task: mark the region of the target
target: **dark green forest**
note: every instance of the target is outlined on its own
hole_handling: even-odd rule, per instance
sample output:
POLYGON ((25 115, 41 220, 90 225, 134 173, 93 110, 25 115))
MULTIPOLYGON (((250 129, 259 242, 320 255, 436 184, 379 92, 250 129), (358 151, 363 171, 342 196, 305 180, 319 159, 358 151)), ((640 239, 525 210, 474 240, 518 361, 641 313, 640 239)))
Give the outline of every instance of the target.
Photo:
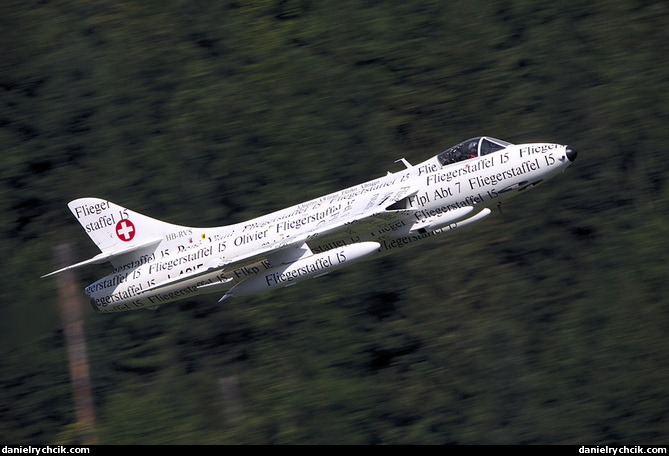
MULTIPOLYGON (((58 301, 58 280, 39 276, 57 269, 52 248, 69 241, 76 245, 77 262, 99 253, 65 205, 82 196, 102 197, 150 216, 181 225, 210 226, 239 222, 402 169, 400 157, 416 164, 471 136, 489 135, 517 143, 535 141, 568 144, 579 150, 578 160, 561 176, 504 204, 504 210, 473 228, 271 294, 218 303, 219 295, 203 295, 151 310, 105 316, 83 309, 99 444, 667 444, 669 427, 669 154, 669 2, 657 0, 561 1, 518 0, 330 1, 318 0, 3 0, 0 4, 0 356, 0 441, 9 444, 80 443, 58 301), (221 385, 233 385, 231 396, 221 385)), ((110 265, 96 265, 77 272, 80 289, 108 273, 110 265)))

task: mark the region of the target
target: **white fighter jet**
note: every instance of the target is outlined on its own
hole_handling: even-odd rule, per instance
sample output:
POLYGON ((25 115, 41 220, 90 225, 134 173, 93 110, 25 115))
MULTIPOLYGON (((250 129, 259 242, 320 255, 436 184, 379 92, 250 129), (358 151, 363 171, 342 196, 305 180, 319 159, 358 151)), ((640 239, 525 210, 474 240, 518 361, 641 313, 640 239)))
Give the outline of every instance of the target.
POLYGON ((293 285, 306 279, 318 277, 361 260, 381 256, 482 220, 502 201, 540 184, 567 168, 576 159, 577 151, 568 146, 549 143, 513 144, 489 137, 477 137, 462 142, 419 164, 412 165, 402 158, 405 169, 310 201, 238 224, 209 228, 199 228, 174 225, 142 215, 103 199, 82 197, 67 204, 71 211, 102 252, 92 258, 56 271, 43 277, 91 264, 110 262, 114 268, 110 274, 85 288, 94 310, 101 312, 115 312, 146 308, 153 309, 169 302, 203 293, 219 292, 225 299, 293 285))

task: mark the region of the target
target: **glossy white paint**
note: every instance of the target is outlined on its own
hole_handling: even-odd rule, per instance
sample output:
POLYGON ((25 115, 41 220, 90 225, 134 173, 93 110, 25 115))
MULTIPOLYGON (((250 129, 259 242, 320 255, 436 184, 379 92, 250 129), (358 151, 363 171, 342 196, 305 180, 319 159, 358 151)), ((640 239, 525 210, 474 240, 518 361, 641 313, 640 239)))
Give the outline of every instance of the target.
POLYGON ((143 215, 102 199, 82 198, 69 203, 70 210, 102 252, 97 256, 47 275, 91 264, 109 262, 115 267, 109 275, 85 288, 94 309, 101 312, 113 312, 150 308, 205 292, 220 292, 224 298, 251 294, 294 284, 308 278, 317 277, 360 260, 391 253, 429 238, 458 229, 487 217, 500 202, 550 179, 570 165, 576 157, 576 151, 568 146, 546 143, 515 145, 488 137, 478 137, 463 142, 415 166, 402 159, 407 169, 239 224, 209 228, 199 228, 169 224, 143 215))

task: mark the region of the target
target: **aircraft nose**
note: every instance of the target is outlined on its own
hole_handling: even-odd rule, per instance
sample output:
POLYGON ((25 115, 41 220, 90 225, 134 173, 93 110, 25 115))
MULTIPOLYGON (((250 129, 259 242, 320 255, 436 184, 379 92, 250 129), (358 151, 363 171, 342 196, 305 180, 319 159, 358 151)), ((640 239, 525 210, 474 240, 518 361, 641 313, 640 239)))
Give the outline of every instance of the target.
POLYGON ((565 150, 566 155, 569 161, 572 162, 576 159, 578 153, 577 152, 575 149, 569 146, 567 146, 565 150))

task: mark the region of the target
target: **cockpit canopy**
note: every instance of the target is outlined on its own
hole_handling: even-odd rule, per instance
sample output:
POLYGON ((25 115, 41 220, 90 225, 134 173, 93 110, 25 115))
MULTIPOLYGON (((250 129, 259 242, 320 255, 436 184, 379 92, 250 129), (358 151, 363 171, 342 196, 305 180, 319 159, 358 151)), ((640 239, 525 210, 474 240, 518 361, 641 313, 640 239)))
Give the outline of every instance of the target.
POLYGON ((443 166, 449 165, 461 161, 474 158, 499 151, 512 144, 505 141, 489 137, 475 137, 462 142, 446 150, 438 155, 439 163, 443 166))

